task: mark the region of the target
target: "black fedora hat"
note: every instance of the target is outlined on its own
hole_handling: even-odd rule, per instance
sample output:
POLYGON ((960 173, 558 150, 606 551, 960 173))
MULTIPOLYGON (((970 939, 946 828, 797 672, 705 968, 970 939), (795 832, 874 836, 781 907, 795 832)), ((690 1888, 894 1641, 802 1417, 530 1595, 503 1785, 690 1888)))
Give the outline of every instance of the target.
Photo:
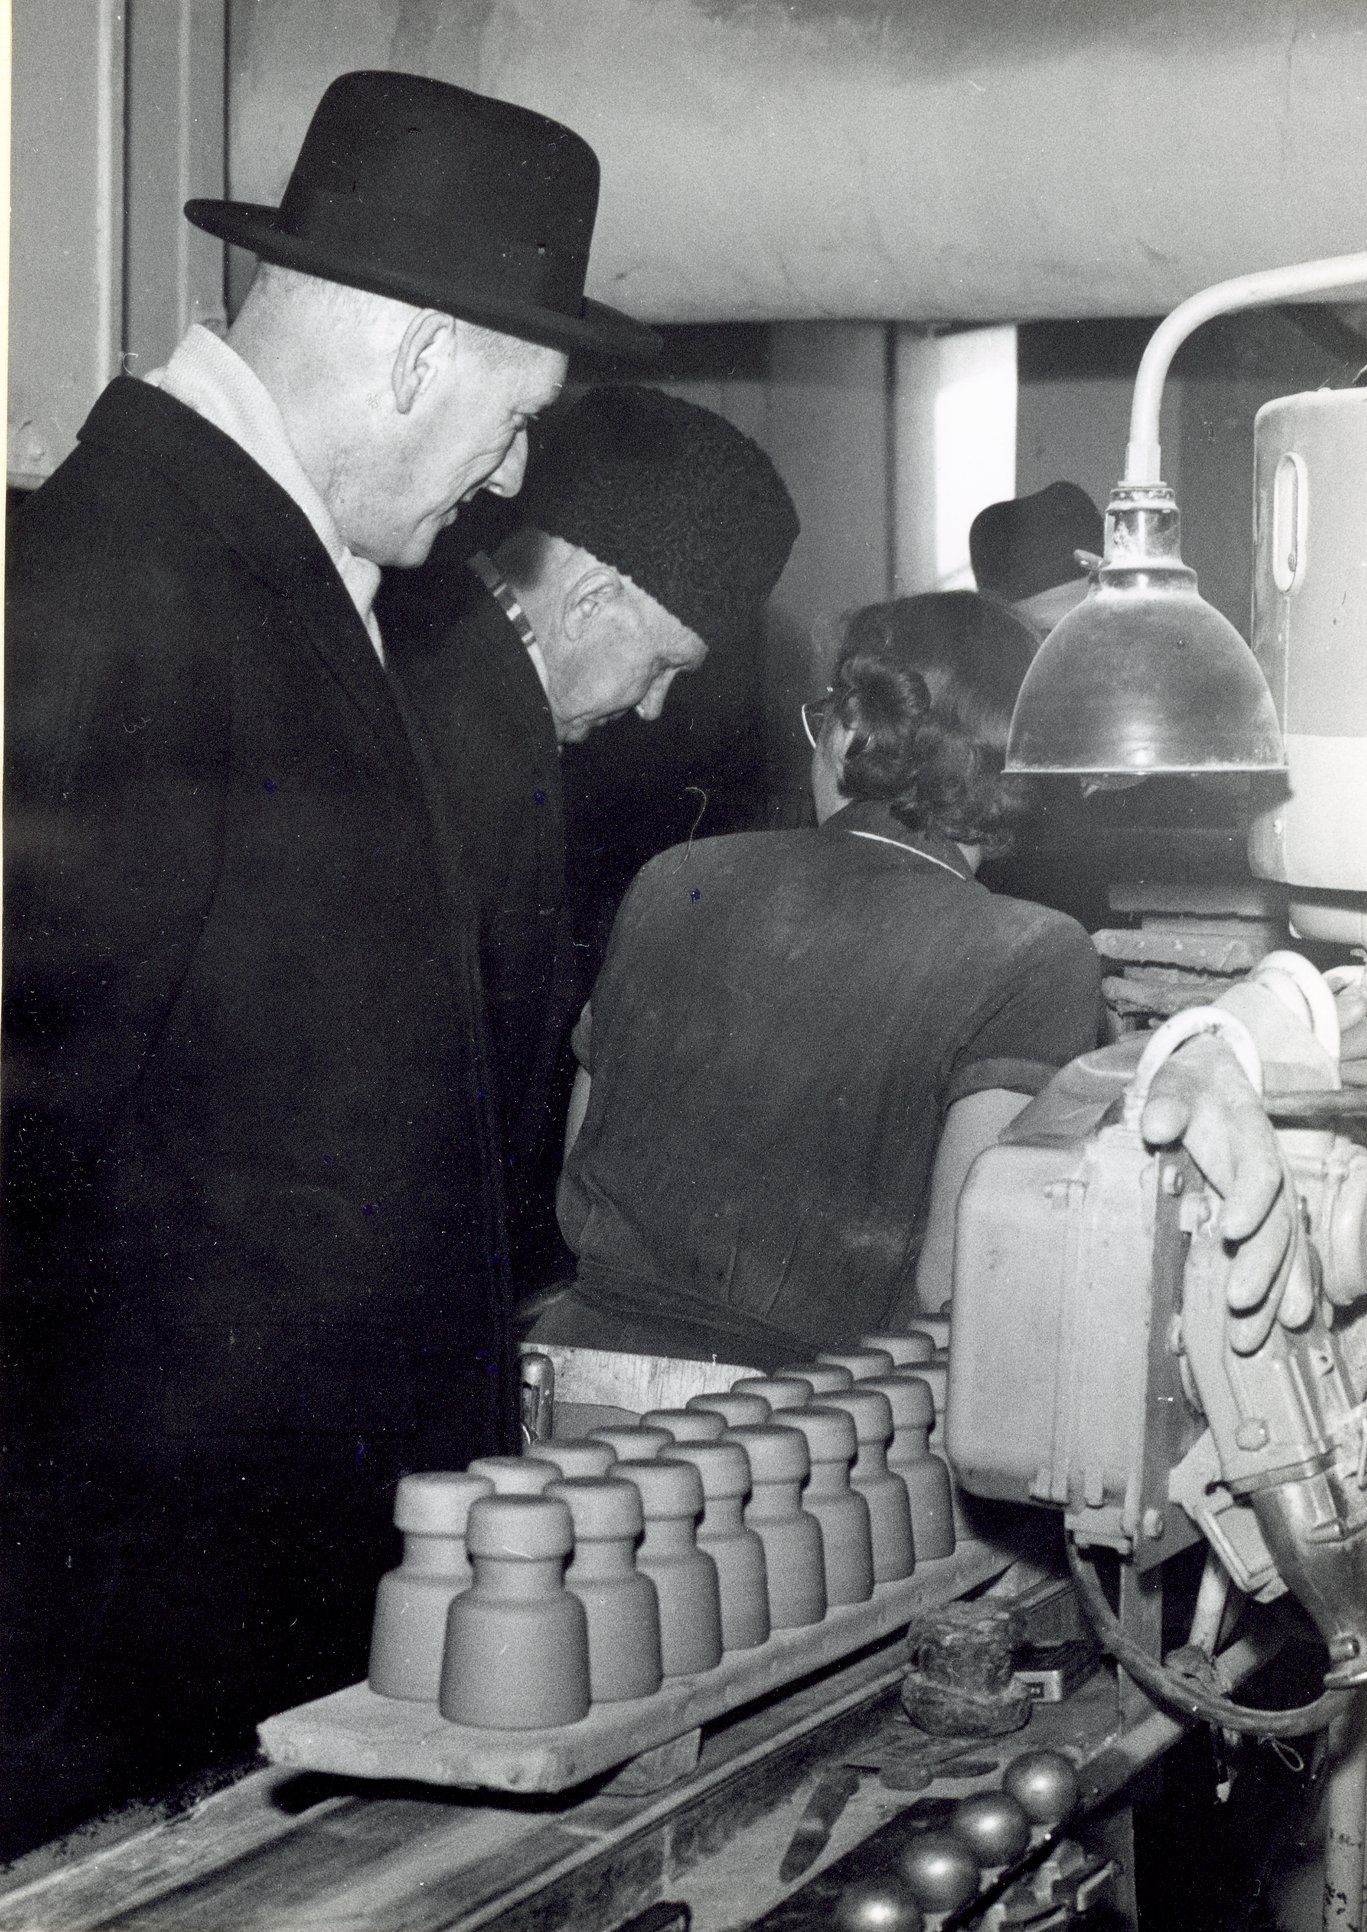
POLYGON ((655 333, 616 310, 585 299, 583 292, 599 188, 599 166, 592 148, 570 129, 533 111, 430 78, 384 70, 344 73, 328 87, 314 114, 279 208, 232 201, 191 200, 184 213, 194 225, 282 266, 459 317, 540 344, 567 350, 583 348, 644 360, 659 352, 655 333))
POLYGON ((1104 543, 1103 516, 1086 492, 1073 482, 1059 481, 1025 497, 1000 501, 984 508, 973 520, 969 534, 970 561, 978 588, 1009 602, 1019 602, 1085 575, 1085 567, 1076 560, 1076 550, 1100 554, 1104 543))

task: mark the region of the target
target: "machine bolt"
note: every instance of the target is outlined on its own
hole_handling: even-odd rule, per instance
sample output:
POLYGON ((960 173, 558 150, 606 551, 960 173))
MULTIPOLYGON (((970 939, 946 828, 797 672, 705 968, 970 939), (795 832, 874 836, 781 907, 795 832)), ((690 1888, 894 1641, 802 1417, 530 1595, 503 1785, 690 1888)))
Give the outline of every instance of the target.
POLYGON ((1254 1452, 1265 1447, 1269 1439, 1268 1424, 1261 1418, 1253 1417, 1242 1420, 1237 1426, 1235 1433, 1235 1443, 1241 1451, 1254 1452))
POLYGON ((1034 1824, 1052 1828, 1067 1818, 1079 1802, 1080 1790, 1077 1772, 1070 1759, 1054 1750, 1038 1750, 1017 1756, 1008 1767, 1003 1779, 1003 1788, 1018 1800, 1034 1824))
POLYGON ((1144 1510, 1141 1519, 1141 1527, 1144 1537, 1150 1540, 1157 1540, 1162 1537, 1165 1525, 1165 1519, 1163 1514, 1158 1508, 1150 1507, 1144 1510))
POLYGON ((951 1819, 950 1832, 966 1841, 984 1868, 998 1869, 1015 1860, 1025 1851, 1031 1841, 1030 1819, 1018 1800, 1005 1791, 984 1791, 960 1801, 951 1819))
POLYGON ((923 1910, 936 1913, 948 1913, 957 1910, 977 1894, 980 1876, 978 1859, 965 1842, 945 1831, 929 1831, 914 1837, 902 1852, 900 1859, 901 1874, 923 1910))

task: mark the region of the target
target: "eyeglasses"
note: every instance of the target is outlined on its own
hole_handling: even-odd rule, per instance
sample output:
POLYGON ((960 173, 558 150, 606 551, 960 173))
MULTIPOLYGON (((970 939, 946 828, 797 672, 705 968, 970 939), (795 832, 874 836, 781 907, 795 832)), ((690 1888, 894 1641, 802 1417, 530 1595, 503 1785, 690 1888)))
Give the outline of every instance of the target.
POLYGON ((801 717, 805 735, 810 746, 815 750, 821 733, 834 701, 834 691, 829 687, 822 698, 802 702, 801 717))

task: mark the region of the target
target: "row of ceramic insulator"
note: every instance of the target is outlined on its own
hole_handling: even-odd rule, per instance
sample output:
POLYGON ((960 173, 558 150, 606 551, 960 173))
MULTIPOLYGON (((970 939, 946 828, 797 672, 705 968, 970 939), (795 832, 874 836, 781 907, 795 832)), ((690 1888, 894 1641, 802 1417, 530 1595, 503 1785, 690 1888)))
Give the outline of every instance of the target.
MULTIPOLYGON (((775 1631, 819 1624, 829 1608, 868 1601, 876 1588, 954 1552, 949 1472, 927 1445, 935 1417, 931 1388, 889 1349, 864 1347, 772 1377, 746 1376, 725 1393, 697 1395, 682 1409, 653 1411, 635 1425, 600 1429, 582 1440, 533 1443, 523 1456, 477 1458, 465 1472, 409 1475, 399 1485, 394 1519, 405 1537, 404 1562, 380 1581, 368 1682, 381 1695, 436 1704, 450 1721, 503 1730, 575 1723, 591 1706, 652 1695, 666 1679, 715 1669, 725 1652, 757 1648, 775 1631)), ((887 1339, 918 1354, 920 1338, 887 1339)))

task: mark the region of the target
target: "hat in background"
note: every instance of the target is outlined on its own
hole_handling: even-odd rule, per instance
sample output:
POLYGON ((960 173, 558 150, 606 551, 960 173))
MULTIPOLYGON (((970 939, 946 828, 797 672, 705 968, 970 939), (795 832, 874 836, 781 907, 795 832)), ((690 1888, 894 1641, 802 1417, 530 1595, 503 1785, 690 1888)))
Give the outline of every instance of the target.
POLYGON ((791 498, 768 456, 748 437, 717 413, 651 388, 627 385, 593 388, 553 419, 535 443, 519 505, 520 520, 575 545, 622 572, 710 645, 727 642, 754 628, 787 560, 800 526, 791 498))
POLYGON ((1029 496, 993 503, 974 517, 969 534, 970 561, 978 588, 1013 604, 1083 576, 1084 570, 1073 554, 1078 550, 1100 555, 1104 541, 1104 519, 1088 495, 1076 484, 1060 480, 1029 496))
POLYGON ((583 298, 599 188, 598 158, 584 139, 554 120, 516 105, 422 76, 386 71, 344 73, 327 88, 314 114, 279 208, 233 201, 191 200, 184 211, 194 225, 276 264, 451 315, 542 345, 650 359, 659 351, 658 335, 615 310, 583 298))

